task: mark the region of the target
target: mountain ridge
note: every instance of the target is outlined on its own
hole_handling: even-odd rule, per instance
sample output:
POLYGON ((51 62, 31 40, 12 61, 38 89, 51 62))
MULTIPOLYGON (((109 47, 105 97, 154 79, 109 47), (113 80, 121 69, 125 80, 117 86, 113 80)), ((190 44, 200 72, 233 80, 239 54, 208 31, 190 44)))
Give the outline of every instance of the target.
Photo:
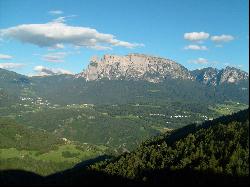
POLYGON ((80 73, 75 75, 76 78, 82 77, 89 81, 104 79, 113 80, 144 80, 150 82, 157 83, 161 82, 166 79, 170 78, 174 79, 193 80, 209 85, 219 85, 225 83, 236 83, 241 80, 245 80, 249 77, 248 73, 236 68, 227 66, 227 67, 220 70, 210 67, 199 70, 189 70, 182 65, 172 60, 165 58, 136 53, 132 53, 124 56, 114 55, 105 54, 102 58, 95 56, 91 58, 90 63, 87 68, 80 73))
POLYGON ((240 81, 240 80, 244 80, 248 79, 248 73, 234 67, 227 66, 226 68, 220 69, 209 67, 201 69, 197 69, 192 71, 192 75, 194 76, 196 80, 202 83, 209 85, 217 85, 225 83, 236 83, 240 81))
MULTIPOLYGON (((200 69, 190 70, 175 61, 171 60, 167 58, 136 53, 131 53, 123 56, 106 54, 101 58, 97 56, 93 56, 90 60, 90 62, 86 69, 81 72, 76 74, 68 75, 68 76, 76 78, 83 78, 87 81, 92 81, 104 79, 111 80, 130 80, 137 81, 141 80, 154 83, 159 83, 167 79, 176 79, 196 81, 206 85, 210 85, 214 86, 219 85, 226 83, 237 84, 240 80, 249 80, 249 74, 246 72, 237 68, 228 66, 224 68, 220 69, 209 67, 204 68, 200 69)), ((6 72, 10 72, 10 76, 15 79, 18 75, 22 76, 21 82, 27 82, 25 78, 29 78, 29 76, 22 75, 15 72, 3 69, 0 68, 0 79, 8 76, 6 72)), ((57 76, 60 74, 54 74, 52 75, 46 75, 49 76, 57 76)), ((30 76, 33 77, 40 77, 38 76, 30 76)))

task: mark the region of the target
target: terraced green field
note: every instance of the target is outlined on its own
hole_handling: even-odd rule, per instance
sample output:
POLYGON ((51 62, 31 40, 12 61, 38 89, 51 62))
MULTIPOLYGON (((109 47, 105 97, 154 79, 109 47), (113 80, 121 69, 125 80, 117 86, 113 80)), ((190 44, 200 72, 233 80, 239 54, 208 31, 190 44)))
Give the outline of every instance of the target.
POLYGON ((21 162, 27 160, 31 160, 36 163, 43 163, 48 164, 52 167, 56 168, 50 172, 45 172, 45 173, 35 166, 32 170, 33 171, 42 175, 46 175, 51 174, 56 171, 60 171, 62 169, 67 169, 68 167, 72 167, 78 163, 87 160, 95 158, 104 154, 108 147, 102 146, 96 146, 85 144, 80 145, 75 145, 71 143, 71 144, 62 145, 57 147, 58 148, 54 150, 50 150, 47 152, 42 152, 38 150, 20 150, 16 148, 10 148, 0 149, 0 170, 9 169, 18 169, 18 165, 13 165, 12 167, 5 163, 13 161, 13 163, 17 162, 21 162), (58 165, 62 165, 67 162, 66 167, 61 168, 61 169, 56 166, 58 165))
POLYGON ((77 146, 73 144, 68 144, 70 145, 62 145, 58 147, 58 149, 49 151, 44 153, 42 153, 39 151, 23 150, 19 150, 15 148, 0 149, 0 159, 2 160, 12 158, 17 158, 21 159, 25 157, 31 157, 32 159, 39 160, 57 162, 69 162, 76 163, 96 157, 102 154, 103 154, 106 149, 106 147, 100 146, 95 146, 85 145, 85 147, 81 146, 81 149, 77 148, 77 146))

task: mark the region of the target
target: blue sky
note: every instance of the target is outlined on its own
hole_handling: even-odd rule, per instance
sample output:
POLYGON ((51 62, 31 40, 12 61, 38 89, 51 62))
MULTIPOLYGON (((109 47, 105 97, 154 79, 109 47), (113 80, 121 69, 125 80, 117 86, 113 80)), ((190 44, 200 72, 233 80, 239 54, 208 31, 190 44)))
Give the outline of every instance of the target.
POLYGON ((31 75, 45 73, 50 71, 58 73, 77 73, 87 66, 92 55, 112 54, 123 55, 130 53, 141 53, 169 58, 176 61, 191 70, 211 66, 221 69, 227 65, 237 67, 249 73, 249 55, 248 51, 249 45, 249 17, 248 0, 131 0, 27 0, 23 1, 17 0, 0 0, 0 67, 12 70, 22 74, 31 75))

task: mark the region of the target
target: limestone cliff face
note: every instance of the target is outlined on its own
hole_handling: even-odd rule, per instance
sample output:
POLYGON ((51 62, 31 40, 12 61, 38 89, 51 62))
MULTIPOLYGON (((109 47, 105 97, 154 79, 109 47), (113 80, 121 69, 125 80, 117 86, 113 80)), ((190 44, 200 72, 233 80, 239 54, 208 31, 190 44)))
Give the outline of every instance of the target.
POLYGON ((192 73, 196 80, 203 83, 207 85, 217 85, 218 83, 218 78, 219 70, 218 70, 215 68, 208 67, 210 68, 205 68, 197 70, 192 71, 192 73))
POLYGON ((109 55, 105 55, 100 59, 97 57, 92 57, 91 61, 86 70, 75 76, 78 77, 83 77, 88 81, 92 80, 96 80, 104 78, 111 80, 144 80, 156 83, 161 81, 167 78, 180 79, 189 79, 194 80, 194 78, 188 70, 183 66, 171 60, 158 57, 151 56, 140 54, 130 54, 125 56, 109 55))
POLYGON ((249 79, 249 74, 239 69, 232 67, 226 67, 225 69, 217 70, 219 69, 208 67, 210 68, 205 68, 198 70, 196 70, 192 71, 192 75, 194 76, 196 80, 203 83, 207 85, 219 85, 225 83, 236 83, 240 81, 241 80, 245 80, 249 79))
POLYGON ((237 81, 249 79, 249 77, 248 73, 242 71, 236 68, 232 67, 226 67, 226 68, 221 70, 220 75, 220 82, 219 82, 220 84, 225 82, 232 83, 239 82, 237 81))
POLYGON ((224 69, 219 70, 215 68, 210 67, 192 71, 190 71, 183 66, 178 63, 168 59, 152 56, 141 54, 129 54, 124 56, 112 55, 105 55, 101 58, 97 57, 92 57, 88 66, 86 70, 74 76, 78 77, 84 77, 88 81, 104 79, 115 80, 143 80, 156 83, 160 82, 168 78, 177 79, 186 79, 198 81, 204 84, 216 86, 225 83, 236 83, 241 80, 248 80, 249 77, 247 73, 239 69, 232 67, 227 67, 224 69))

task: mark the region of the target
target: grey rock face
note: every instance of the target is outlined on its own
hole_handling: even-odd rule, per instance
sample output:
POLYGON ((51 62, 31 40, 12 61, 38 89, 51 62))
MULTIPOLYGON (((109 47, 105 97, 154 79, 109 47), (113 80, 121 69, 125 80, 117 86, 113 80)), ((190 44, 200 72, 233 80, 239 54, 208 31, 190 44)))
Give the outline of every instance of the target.
POLYGON ((226 67, 226 68, 221 70, 220 75, 220 84, 225 82, 229 83, 233 83, 237 82, 241 80, 244 80, 249 79, 249 75, 245 72, 233 67, 226 67))
POLYGON ((215 68, 210 67, 198 70, 190 71, 183 66, 178 63, 168 59, 152 56, 141 54, 129 54, 124 56, 112 55, 105 55, 101 58, 97 57, 92 57, 88 66, 86 70, 74 76, 77 78, 80 77, 84 77, 87 81, 98 80, 105 78, 111 80, 143 80, 151 82, 156 83, 160 82, 167 78, 178 79, 185 79, 194 80, 198 81, 207 85, 219 85, 225 83, 236 83, 241 80, 248 80, 248 73, 245 72, 233 67, 226 67, 225 69, 219 70, 215 68))
POLYGON ((196 80, 203 83, 207 85, 219 85, 225 83, 236 83, 240 81, 241 80, 245 80, 249 79, 249 74, 239 69, 232 67, 226 67, 225 69, 219 70, 214 68, 208 67, 210 68, 205 68, 200 70, 196 70, 192 71, 192 75, 194 76, 196 80))
POLYGON ((93 57, 87 69, 81 73, 75 76, 78 77, 83 77, 88 81, 92 80, 96 80, 100 79, 105 78, 112 80, 122 80, 120 79, 129 80, 144 80, 156 83, 161 81, 167 78, 180 79, 189 79, 194 80, 194 78, 188 70, 183 66, 171 60, 158 57, 156 57, 140 54, 130 54, 125 56, 109 55, 105 55, 100 59, 97 57, 93 57))
POLYGON ((194 76, 196 80, 203 83, 207 85, 217 85, 218 81, 218 78, 219 70, 218 70, 214 68, 203 68, 205 69, 196 70, 192 71, 192 75, 194 76))

